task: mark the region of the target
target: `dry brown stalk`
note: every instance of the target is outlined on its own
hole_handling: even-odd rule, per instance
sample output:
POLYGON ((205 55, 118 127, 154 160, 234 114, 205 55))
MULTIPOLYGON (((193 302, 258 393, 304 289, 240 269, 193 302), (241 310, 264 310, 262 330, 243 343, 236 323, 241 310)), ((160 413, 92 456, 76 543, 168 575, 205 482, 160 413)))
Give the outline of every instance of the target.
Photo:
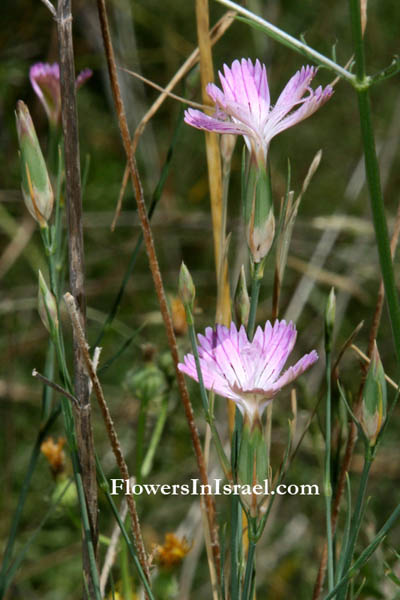
MULTIPOLYGON (((357 439, 357 427, 351 420, 349 434, 344 457, 339 475, 337 490, 333 503, 331 520, 332 526, 332 534, 334 535, 336 527, 340 506, 346 483, 346 475, 349 469, 357 439)), ((374 342, 377 336, 382 312, 384 297, 384 288, 382 278, 381 280, 377 300, 372 322, 369 338, 369 342, 367 354, 367 359, 371 358, 374 342)), ((326 572, 327 562, 327 546, 325 542, 322 554, 318 573, 314 589, 312 600, 318 600, 321 594, 326 572)), ((394 257, 400 233, 400 203, 397 210, 395 223, 391 241, 391 249, 392 261, 394 257)), ((365 380, 363 376, 359 390, 355 410, 357 416, 361 403, 365 380)))
POLYGON ((77 399, 71 394, 66 390, 46 377, 41 374, 35 369, 32 370, 32 376, 42 381, 46 385, 50 387, 67 398, 71 401, 73 405, 77 405, 77 399))
MULTIPOLYGON (((225 233, 222 229, 223 216, 222 197, 222 182, 221 159, 219 141, 219 135, 206 131, 205 134, 209 184, 213 230, 215 262, 217 274, 221 272, 221 278, 217 277, 219 289, 219 302, 216 313, 216 322, 229 325, 231 320, 230 297, 227 262, 220 268, 221 253, 225 243, 225 233)), ((207 84, 214 81, 214 73, 212 57, 212 47, 209 30, 209 13, 208 0, 195 0, 197 31, 200 60, 200 70, 202 94, 202 102, 210 107, 211 101, 206 91, 207 84)))
MULTIPOLYGON (((62 108, 61 112, 64 141, 64 152, 69 258, 69 277, 71 290, 77 301, 80 324, 84 332, 86 308, 84 285, 84 253, 82 223, 82 208, 80 162, 74 59, 72 33, 72 23, 71 0, 59 0, 56 20, 58 38, 62 108)), ((82 474, 82 479, 87 506, 93 544, 96 558, 98 554, 98 510, 95 456, 87 378, 84 360, 78 343, 74 335, 74 390, 78 405, 73 404, 79 458, 82 474)), ((90 574, 90 565, 86 544, 83 544, 83 565, 85 576, 89 586, 89 596, 94 598, 94 589, 90 574)))
MULTIPOLYGON (((75 339, 76 339, 83 357, 86 369, 93 386, 93 390, 98 401, 106 427, 112 450, 116 459, 117 464, 123 479, 130 480, 128 468, 122 452, 118 437, 101 385, 94 367, 89 352, 89 348, 79 318, 75 299, 70 293, 66 293, 64 297, 71 321, 75 339)), ((133 495, 129 494, 126 498, 131 519, 132 531, 133 536, 137 550, 140 563, 147 578, 150 582, 150 575, 147 554, 145 549, 135 502, 133 495)))
MULTIPOLYGON (((134 156, 141 136, 147 124, 167 98, 171 91, 193 67, 199 61, 199 50, 197 47, 178 70, 157 99, 152 105, 143 117, 136 128, 131 144, 131 151, 134 156)), ((227 11, 210 31, 210 43, 213 45, 218 41, 233 22, 235 13, 232 11, 227 11)), ((114 218, 111 227, 112 232, 115 228, 116 222, 121 210, 123 198, 129 178, 130 173, 128 161, 127 161, 114 218)))
MULTIPOLYGON (((196 457, 201 480, 203 485, 208 485, 208 480, 203 453, 201 447, 199 435, 195 424, 193 411, 183 374, 178 368, 179 356, 174 332, 155 249, 152 233, 146 209, 140 178, 137 170, 136 163, 131 151, 131 143, 128 126, 117 77, 117 72, 105 4, 105 0, 97 0, 100 21, 115 106, 125 152, 129 163, 129 167, 147 254, 155 288, 157 294, 171 352, 174 363, 178 386, 185 412, 196 457)), ((216 571, 220 574, 220 552, 214 502, 212 496, 207 494, 205 498, 213 553, 216 571)))

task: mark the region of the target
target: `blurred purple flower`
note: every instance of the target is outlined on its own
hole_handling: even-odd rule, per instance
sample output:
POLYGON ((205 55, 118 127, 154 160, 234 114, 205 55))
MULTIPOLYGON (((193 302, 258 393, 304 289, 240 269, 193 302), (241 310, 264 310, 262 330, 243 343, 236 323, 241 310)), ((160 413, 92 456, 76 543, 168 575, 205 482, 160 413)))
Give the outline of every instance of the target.
MULTIPOLYGON (((32 86, 36 94, 42 103, 51 124, 57 126, 60 120, 61 106, 60 72, 58 63, 48 64, 50 63, 36 63, 30 67, 29 75, 32 86)), ((92 70, 87 68, 80 72, 76 80, 76 89, 79 89, 92 75, 92 70)))
POLYGON ((198 110, 192 109, 185 110, 185 122, 197 128, 220 133, 243 135, 249 150, 259 163, 265 164, 269 144, 272 138, 284 130, 309 117, 331 97, 333 90, 329 85, 323 89, 320 85, 315 91, 309 86, 318 69, 309 66, 303 67, 290 79, 277 100, 275 106, 271 107, 266 67, 257 59, 254 65, 250 59, 242 59, 233 61, 231 68, 224 65, 224 75, 219 72, 223 92, 213 82, 207 85, 207 93, 215 104, 216 110, 213 116, 209 116, 198 110))
MULTIPOLYGON (((282 370, 295 344, 297 332, 292 322, 288 323, 276 320, 273 326, 268 320, 263 331, 261 327, 257 328, 253 341, 248 340, 244 325, 238 330, 233 322, 229 328, 218 324, 215 331, 210 327, 206 329, 205 336, 198 334, 200 365, 205 387, 219 395, 233 400, 238 406, 242 413, 248 415, 251 423, 257 415, 261 416, 265 408, 282 388, 291 383, 318 360, 318 353, 314 350, 303 356, 295 365, 290 367, 281 375, 282 370)), ((179 363, 179 369, 192 378, 198 381, 194 356, 189 354, 184 357, 184 364, 179 363)))

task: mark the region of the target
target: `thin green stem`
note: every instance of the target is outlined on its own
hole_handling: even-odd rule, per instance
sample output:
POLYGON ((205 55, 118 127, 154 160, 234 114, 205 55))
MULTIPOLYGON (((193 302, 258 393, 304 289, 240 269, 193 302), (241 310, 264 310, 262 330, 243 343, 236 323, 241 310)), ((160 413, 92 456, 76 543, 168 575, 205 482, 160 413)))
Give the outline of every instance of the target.
POLYGON ((134 563, 140 579, 150 600, 155 600, 147 578, 142 568, 133 544, 129 536, 112 497, 109 490, 109 485, 97 455, 96 456, 96 463, 97 475, 99 486, 104 492, 111 509, 120 529, 128 548, 130 554, 134 563))
POLYGON ((374 135, 372 124, 368 83, 365 73, 365 64, 359 0, 349 0, 352 31, 356 60, 358 106, 359 110, 362 140, 364 151, 367 184, 368 186, 374 226, 379 257, 381 270, 389 312, 397 358, 400 364, 400 306, 395 283, 388 231, 381 188, 379 166, 376 151, 374 135))
POLYGON ((253 339, 256 317, 259 295, 261 284, 262 275, 263 267, 262 262, 254 264, 252 279, 251 296, 249 316, 247 331, 248 337, 250 341, 253 339))
MULTIPOLYGON (((240 596, 241 562, 243 551, 242 511, 239 496, 235 494, 231 500, 231 579, 230 584, 231 600, 239 600, 240 596)), ((231 467, 235 483, 237 480, 237 466, 241 432, 243 424, 242 415, 236 406, 235 413, 235 418, 234 429, 232 433, 231 454, 231 467)))
POLYGON ((248 555, 247 560, 244 583, 243 591, 242 600, 251 600, 251 596, 252 584, 254 577, 254 568, 255 554, 256 544, 250 537, 249 544, 248 555))
POLYGON ((326 352, 326 383, 327 387, 326 400, 326 423, 325 446, 325 469, 324 486, 325 502, 326 520, 327 542, 328 570, 328 588, 330 592, 334 586, 333 550, 332 523, 332 496, 331 473, 331 353, 328 349, 326 352))
POLYGON ((209 407, 208 396, 205 388, 204 383, 203 377, 201 369, 199 355, 197 345, 196 336, 192 312, 190 306, 186 304, 185 308, 188 326, 189 336, 195 360, 197 374, 200 388, 201 398, 203 407, 208 421, 209 419, 209 407))
POLYGON ((35 470, 40 453, 40 447, 43 440, 60 413, 60 407, 56 407, 45 424, 38 433, 31 454, 28 466, 20 492, 17 505, 13 517, 6 547, 3 555, 2 568, 0 575, 0 599, 2 598, 10 582, 7 572, 12 555, 18 528, 29 489, 33 474, 35 470))
POLYGON ((351 83, 355 81, 355 76, 332 60, 318 52, 303 42, 291 36, 282 30, 240 5, 230 0, 215 0, 219 3, 233 10, 244 17, 260 26, 271 37, 286 46, 303 55, 317 63, 326 67, 345 79, 351 83))
POLYGON ((139 485, 142 481, 142 472, 143 454, 145 439, 145 435, 147 416, 148 403, 149 399, 145 397, 141 399, 139 412, 137 428, 136 433, 136 480, 139 485))
MULTIPOLYGON (((343 563, 343 574, 350 570, 352 559, 362 520, 364 503, 369 474, 373 459, 370 449, 368 448, 366 455, 362 474, 355 507, 351 523, 350 530, 349 541, 346 548, 343 549, 345 556, 343 563)), ((347 586, 343 586, 337 600, 344 600, 346 597, 347 586)), ((328 590, 331 591, 333 587, 328 590)))
POLYGON ((373 540, 360 555, 351 568, 336 585, 332 591, 325 596, 324 600, 330 600, 336 596, 338 592, 357 572, 369 559, 378 547, 400 516, 400 503, 399 503, 373 540))
POLYGON ((165 423, 167 418, 168 412, 168 394, 165 394, 162 400, 160 410, 156 424, 154 428, 150 442, 145 456, 141 466, 141 477, 145 478, 149 475, 152 465, 155 453, 160 442, 165 423))
POLYGON ((92 581, 96 600, 101 600, 100 584, 95 552, 91 531, 88 512, 84 490, 83 486, 81 469, 79 461, 74 425, 74 421, 70 401, 63 397, 61 400, 62 409, 66 433, 72 461, 75 482, 80 506, 84 538, 88 553, 88 557, 90 565, 90 574, 92 581))

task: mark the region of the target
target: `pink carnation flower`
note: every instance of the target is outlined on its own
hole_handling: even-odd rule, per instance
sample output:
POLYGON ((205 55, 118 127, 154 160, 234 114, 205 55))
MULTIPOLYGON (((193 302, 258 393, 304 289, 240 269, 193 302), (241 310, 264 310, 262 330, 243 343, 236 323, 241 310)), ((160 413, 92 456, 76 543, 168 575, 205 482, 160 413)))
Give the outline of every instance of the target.
MULTIPOLYGON (((290 367, 282 374, 280 374, 295 344, 297 332, 292 322, 288 323, 276 320, 273 326, 268 320, 263 331, 261 327, 257 328, 253 341, 249 342, 244 326, 238 330, 233 322, 229 328, 218 324, 215 331, 210 327, 206 329, 205 336, 198 334, 200 365, 205 387, 219 395, 231 399, 236 403, 243 414, 247 414, 251 423, 257 415, 261 416, 265 408, 282 388, 290 384, 318 360, 318 353, 314 350, 303 356, 295 365, 290 367)), ((194 356, 189 354, 184 357, 184 363, 179 363, 179 369, 198 382, 194 356)))
MULTIPOLYGON (((58 63, 48 64, 50 63, 36 63, 30 67, 29 75, 32 86, 36 94, 40 100, 47 114, 49 120, 52 125, 58 125, 60 117, 61 109, 60 71, 58 63)), ((80 72, 76 80, 76 89, 79 89, 92 75, 92 70, 87 68, 80 72)))
POLYGON ((284 130, 307 118, 317 110, 331 97, 333 90, 329 85, 323 89, 320 85, 315 91, 309 86, 318 69, 309 66, 303 67, 291 78, 283 90, 274 106, 270 102, 270 95, 267 77, 266 67, 257 59, 254 65, 250 59, 242 59, 233 61, 231 68, 224 65, 224 75, 219 72, 222 90, 212 83, 207 84, 207 92, 217 108, 212 117, 192 108, 185 111, 185 122, 197 128, 215 132, 243 135, 250 152, 265 165, 269 143, 272 138, 284 130))

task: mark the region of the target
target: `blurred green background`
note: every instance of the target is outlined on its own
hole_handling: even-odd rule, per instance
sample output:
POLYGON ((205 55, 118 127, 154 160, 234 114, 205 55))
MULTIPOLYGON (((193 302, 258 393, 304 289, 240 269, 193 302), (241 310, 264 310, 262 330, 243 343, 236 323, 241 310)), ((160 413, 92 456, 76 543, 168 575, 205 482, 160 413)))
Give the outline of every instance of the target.
MULTIPOLYGON (((299 332, 298 355, 314 347, 322 354, 322 310, 331 285, 338 287, 337 351, 361 319, 366 323, 356 342, 365 351, 379 283, 379 271, 363 171, 356 97, 349 85, 339 82, 329 103, 312 118, 272 140, 270 153, 276 210, 286 187, 287 158, 292 162, 292 188, 298 192, 315 153, 322 147, 324 157, 300 208, 281 297, 281 317, 294 318, 299 332), (316 268, 304 274, 309 262, 316 268)), ((30 229, 21 194, 14 110, 18 98, 28 104, 44 150, 48 134, 45 114, 30 85, 28 74, 31 63, 57 61, 57 38, 54 24, 43 3, 5 0, 0 9, 0 333, 0 458, 1 462, 0 541, 4 544, 40 419, 41 384, 30 377, 33 367, 42 372, 48 336, 37 315, 37 269, 44 264, 39 233, 35 228, 25 248, 10 261, 8 247, 18 228, 30 229)), ((90 168, 84 198, 84 224, 89 343, 93 344, 115 297, 139 233, 133 194, 129 186, 115 232, 109 232, 125 163, 108 82, 95 3, 77 0, 73 3, 76 71, 89 66, 95 74, 79 92, 78 101, 82 164, 90 155, 90 168)), ((183 259, 191 271, 197 289, 197 330, 214 322, 216 295, 204 138, 201 132, 183 125, 163 195, 153 219, 153 230, 166 290, 172 299, 177 293, 178 269, 183 259)), ((101 377, 130 468, 134 473, 138 399, 129 385, 130 371, 144 368, 144 344, 154 345, 153 363, 165 363, 167 344, 145 254, 142 250, 114 325, 103 340, 102 361, 109 359, 138 328, 142 327, 130 346, 101 377)), ((196 45, 196 28, 193 2, 112 0, 108 6, 118 64, 165 86, 196 45)), ((310 598, 318 566, 324 531, 323 493, 318 497, 284 497, 278 501, 258 553, 258 598, 310 598)), ((78 598, 81 583, 80 536, 76 507, 57 510, 36 538, 8 598, 64 600, 78 598)), ((246 6, 298 38, 302 34, 310 45, 329 56, 334 46, 338 61, 344 65, 352 54, 347 2, 248 1, 246 6)), ((205 550, 195 544, 199 528, 193 497, 139 498, 139 509, 147 546, 161 542, 165 533, 178 529, 195 543, 180 576, 193 588, 186 597, 196 600, 210 596, 205 550)), ((273 101, 292 74, 305 63, 301 57, 244 24, 236 21, 214 48, 215 70, 241 57, 259 58, 266 64, 273 101)), ((400 132, 400 97, 397 77, 376 86, 371 97, 388 219, 391 228, 399 201, 400 165, 398 147, 400 132)), ((168 418, 149 482, 185 483, 197 473, 185 419, 176 390, 171 383, 168 418)), ((367 541, 396 503, 399 480, 397 414, 373 472, 363 542, 367 541)), ((138 147, 137 158, 147 201, 156 187, 181 107, 169 98, 148 125, 138 147)), ((400 4, 395 0, 368 3, 367 56, 370 74, 387 66, 399 48, 400 4)), ((322 484, 323 442, 321 407, 288 474, 289 482, 322 484)), ((23 516, 16 548, 20 547, 39 524, 50 503, 54 485, 47 462, 41 456, 23 516)), ((245 254, 239 192, 242 141, 238 142, 233 161, 228 226, 232 234, 229 259, 233 289, 245 254)), ((159 92, 121 71, 120 80, 132 132, 159 92)), ((323 356, 317 367, 299 382, 298 391, 298 434, 303 429, 323 387, 323 356)), ((365 598, 395 598, 394 587, 381 581, 384 559, 394 564, 392 548, 400 538, 396 532, 366 570, 373 583, 362 591, 365 598)), ((286 442, 290 400, 286 394, 274 405, 273 466, 278 467, 286 442)), ((385 370, 396 379, 393 347, 387 315, 384 311, 378 343, 385 370)), ((118 476, 104 433, 102 420, 94 409, 95 442, 108 477, 118 476)), ((341 364, 340 376, 355 396, 361 378, 358 359, 349 351, 341 364)), ((267 268, 257 320, 263 324, 271 312, 272 270, 267 268)), ((199 75, 195 68, 184 85, 178 85, 174 92, 201 101, 199 75)), ((112 524, 108 510, 100 501, 100 531, 110 536, 112 524)), ((196 386, 189 383, 200 432, 205 430, 196 386)), ((228 432, 224 401, 217 408, 221 433, 228 432)), ((156 397, 150 409, 147 435, 151 432, 159 408, 156 397)), ((334 75, 320 68, 315 85, 330 83, 334 75)), ((210 19, 212 24, 224 13, 223 7, 211 2, 210 19)), ((217 508, 221 522, 228 513, 228 501, 218 497, 217 508)), ((357 451, 352 469, 352 481, 356 484, 362 458, 357 451)), ((189 349, 186 335, 179 337, 182 353, 189 349)), ((61 419, 53 428, 52 436, 62 435, 61 419)), ((338 453, 343 449, 343 437, 334 437, 338 453)), ((69 340, 69 324, 65 318, 65 332, 69 340)), ((119 578, 118 562, 113 577, 119 578)))

